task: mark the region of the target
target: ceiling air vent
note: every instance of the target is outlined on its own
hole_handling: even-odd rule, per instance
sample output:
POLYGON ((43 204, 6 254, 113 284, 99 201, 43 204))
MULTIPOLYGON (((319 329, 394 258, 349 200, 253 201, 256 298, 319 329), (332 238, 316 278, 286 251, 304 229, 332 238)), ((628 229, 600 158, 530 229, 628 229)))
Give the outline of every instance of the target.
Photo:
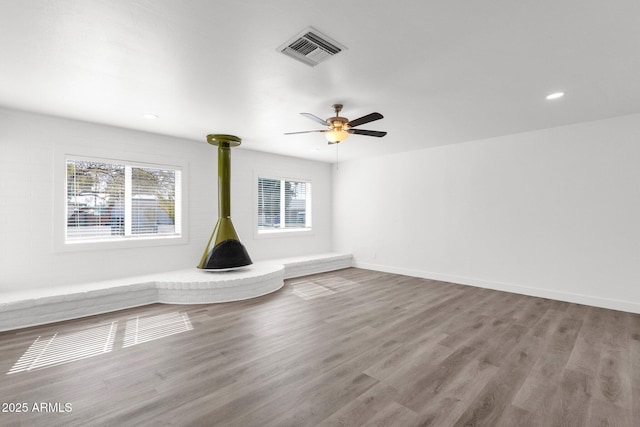
POLYGON ((346 50, 346 47, 311 27, 308 27, 288 41, 282 44, 277 50, 299 61, 311 66, 315 66, 343 50, 346 50))

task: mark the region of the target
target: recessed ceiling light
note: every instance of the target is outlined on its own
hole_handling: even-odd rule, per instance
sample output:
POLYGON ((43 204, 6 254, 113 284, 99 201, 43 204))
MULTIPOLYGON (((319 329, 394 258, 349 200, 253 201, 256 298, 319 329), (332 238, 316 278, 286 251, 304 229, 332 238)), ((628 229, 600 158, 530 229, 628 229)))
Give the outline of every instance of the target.
POLYGON ((556 92, 548 95, 546 97, 547 100, 551 100, 558 99, 564 96, 564 92, 556 92))
POLYGON ((150 113, 147 113, 143 114, 143 117, 147 119, 157 119, 159 116, 155 114, 150 113))

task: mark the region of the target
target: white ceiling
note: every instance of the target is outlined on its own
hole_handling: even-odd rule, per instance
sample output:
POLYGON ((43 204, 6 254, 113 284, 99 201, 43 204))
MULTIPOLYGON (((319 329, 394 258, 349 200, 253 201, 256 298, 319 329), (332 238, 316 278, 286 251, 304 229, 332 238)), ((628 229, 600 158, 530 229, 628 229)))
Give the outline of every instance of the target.
POLYGON ((15 108, 175 136, 205 142, 206 133, 228 133, 240 136, 246 148, 331 162, 335 160, 335 146, 328 146, 321 133, 283 136, 283 132, 316 129, 320 126, 297 113, 307 111, 323 118, 332 116, 331 104, 346 104, 341 115, 353 119, 377 110, 386 118, 360 127, 390 132, 384 139, 353 135, 339 147, 341 160, 461 142, 640 112, 640 0, 428 0, 418 1, 360 0, 269 0, 0 0, 0 105, 15 108), (276 51, 278 46, 310 25, 349 48, 313 69, 276 51), (552 102, 544 100, 546 94, 561 90, 567 96, 552 102), (143 113, 158 114, 158 120, 143 119, 143 113))

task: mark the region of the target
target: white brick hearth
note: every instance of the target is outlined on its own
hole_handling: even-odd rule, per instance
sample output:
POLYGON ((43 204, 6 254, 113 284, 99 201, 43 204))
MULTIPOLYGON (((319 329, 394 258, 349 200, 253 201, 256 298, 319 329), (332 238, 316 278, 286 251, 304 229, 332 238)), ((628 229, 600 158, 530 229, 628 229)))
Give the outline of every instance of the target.
POLYGON ((352 266, 352 255, 330 253, 301 257, 257 262, 250 266, 235 270, 223 272, 208 271, 195 268, 128 278, 62 287, 36 289, 3 294, 0 303, 0 331, 8 330, 66 320, 154 303, 181 304, 200 304, 236 301, 262 296, 280 289, 284 283, 284 279, 346 268, 352 266))

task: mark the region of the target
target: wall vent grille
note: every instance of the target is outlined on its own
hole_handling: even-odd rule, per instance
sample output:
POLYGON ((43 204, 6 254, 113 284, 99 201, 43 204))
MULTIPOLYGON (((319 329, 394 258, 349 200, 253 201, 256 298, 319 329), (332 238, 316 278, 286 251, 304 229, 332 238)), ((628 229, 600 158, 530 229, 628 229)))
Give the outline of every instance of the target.
POLYGON ((327 36, 321 33, 312 27, 309 27, 304 30, 278 47, 278 51, 310 66, 315 66, 346 49, 346 47, 327 36))

